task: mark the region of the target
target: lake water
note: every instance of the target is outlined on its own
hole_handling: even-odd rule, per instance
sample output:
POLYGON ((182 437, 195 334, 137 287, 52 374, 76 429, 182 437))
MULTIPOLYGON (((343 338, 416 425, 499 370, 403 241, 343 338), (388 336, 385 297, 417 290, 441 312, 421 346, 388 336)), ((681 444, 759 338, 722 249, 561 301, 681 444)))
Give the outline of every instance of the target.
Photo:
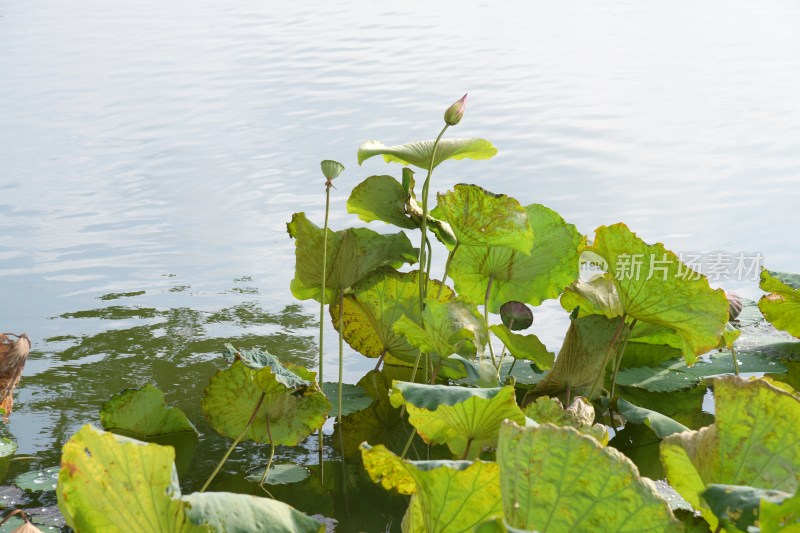
MULTIPOLYGON (((394 144, 436 136, 445 107, 468 91, 467 115, 450 135, 487 137, 500 151, 492 161, 446 163, 437 170, 433 188, 442 191, 463 181, 554 208, 587 235, 600 225, 623 221, 647 241, 661 241, 675 251, 761 257, 770 270, 798 271, 800 263, 800 5, 796 2, 515 2, 502 4, 409 1, 398 5, 356 1, 327 3, 123 2, 0 1, 0 330, 28 333, 34 343, 7 432, 20 443, 19 453, 40 456, 41 467, 57 463, 60 446, 86 421, 96 421, 100 404, 122 388, 154 382, 208 434, 198 404, 223 342, 262 346, 293 361, 313 365, 316 304, 294 302, 288 287, 293 274, 294 246, 284 227, 294 211, 304 211, 321 225, 325 194, 318 161, 336 158, 348 167, 333 191, 331 225, 336 228, 356 222, 343 208, 351 188, 368 175, 400 172, 376 159, 357 166, 356 148, 370 138, 394 144)), ((537 311, 534 331, 556 350, 566 327, 566 316, 554 301, 537 311)), ((720 279, 714 283, 755 299, 759 293, 755 280, 720 279)), ((210 437, 199 469, 207 473, 226 443, 210 437)), ((351 381, 372 363, 351 354, 345 368, 351 381)))

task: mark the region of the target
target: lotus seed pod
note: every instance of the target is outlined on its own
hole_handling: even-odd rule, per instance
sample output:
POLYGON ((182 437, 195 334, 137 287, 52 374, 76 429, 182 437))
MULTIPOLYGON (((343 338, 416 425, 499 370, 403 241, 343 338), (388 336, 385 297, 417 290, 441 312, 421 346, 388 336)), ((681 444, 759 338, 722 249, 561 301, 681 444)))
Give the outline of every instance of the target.
POLYGON ((444 119, 447 124, 451 126, 457 125, 461 120, 465 112, 467 93, 462 98, 451 105, 446 111, 444 115, 444 119))
POLYGON ((321 165, 322 173, 328 181, 331 181, 340 175, 344 171, 345 167, 340 163, 336 161, 330 160, 322 160, 321 165))

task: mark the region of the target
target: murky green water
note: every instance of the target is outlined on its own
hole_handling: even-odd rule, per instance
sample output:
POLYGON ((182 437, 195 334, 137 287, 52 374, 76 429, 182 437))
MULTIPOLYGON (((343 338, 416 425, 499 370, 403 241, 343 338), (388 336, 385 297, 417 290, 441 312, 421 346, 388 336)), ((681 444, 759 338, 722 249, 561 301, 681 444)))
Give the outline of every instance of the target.
MULTIPOLYGON (((36 461, 12 463, 11 475, 56 464, 61 444, 85 422, 96 422, 100 405, 120 389, 154 382, 205 434, 191 470, 183 476, 185 488, 196 487, 222 453, 226 440, 214 437, 199 412, 200 393, 222 361, 218 354, 223 342, 263 347, 294 362, 314 365, 315 306, 293 302, 288 289, 295 258, 284 225, 297 210, 321 222, 324 195, 318 160, 333 157, 348 166, 332 198, 334 228, 355 222, 343 209, 349 190, 367 175, 398 171, 373 160, 358 168, 355 148, 368 138, 396 143, 435 136, 443 108, 469 90, 467 116, 454 135, 487 137, 501 152, 493 161, 443 165, 434 184, 440 191, 462 180, 552 207, 587 234, 596 226, 623 220, 648 241, 660 240, 675 251, 760 254, 770 269, 796 272, 800 257, 796 241, 800 192, 800 7, 794 1, 697 3, 581 2, 464 6, 450 2, 407 2, 400 6, 353 1, 322 6, 191 2, 60 2, 32 0, 0 3, 0 330, 29 333, 34 345, 17 396, 16 410, 4 432, 19 443, 19 454, 37 456, 36 461)), ((567 320, 556 304, 538 309, 534 330, 553 350, 559 346, 567 320)), ((324 500, 343 521, 340 530, 377 530, 345 516, 366 503, 324 500)), ((266 450, 245 445, 230 463, 230 472, 260 464, 266 450)), ((721 278, 713 283, 756 297, 755 281, 721 278)), ((371 364, 349 352, 345 373, 355 381, 371 364)), ((307 497, 285 497, 310 513, 321 488, 309 485, 307 497)), ((279 454, 313 464, 313 454, 279 449, 279 454)), ((219 486, 242 486, 236 476, 227 476, 219 486)))

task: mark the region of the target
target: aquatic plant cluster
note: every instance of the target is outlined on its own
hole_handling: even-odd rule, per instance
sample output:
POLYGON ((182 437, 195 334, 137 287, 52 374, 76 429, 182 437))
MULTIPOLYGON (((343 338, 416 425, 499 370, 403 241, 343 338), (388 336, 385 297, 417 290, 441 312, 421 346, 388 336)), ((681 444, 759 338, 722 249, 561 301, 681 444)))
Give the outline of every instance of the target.
POLYGON ((436 139, 393 146, 370 140, 358 148, 359 165, 374 157, 402 165, 400 176, 371 175, 351 190, 346 209, 364 222, 381 222, 401 229, 392 234, 361 227, 328 229, 329 190, 345 169, 336 161, 322 161, 327 206, 323 228, 297 212, 287 226, 296 247, 296 271, 290 287, 295 298, 320 302, 319 373, 284 362, 263 350, 224 347, 229 366, 217 372, 206 387, 201 408, 210 426, 232 443, 199 492, 182 496, 176 476, 184 449, 198 445, 198 432, 180 410, 166 406, 162 392, 152 386, 121 392, 102 407, 101 429, 87 424, 64 445, 57 488, 58 504, 69 526, 78 531, 325 531, 325 524, 271 497, 270 486, 306 477, 290 465, 272 465, 276 445, 296 446, 317 432, 319 467, 334 454, 362 464, 371 479, 387 491, 409 497, 401 528, 403 532, 508 531, 800 531, 800 379, 797 344, 787 336, 800 337, 800 276, 761 271, 761 287, 767 294, 756 304, 711 288, 705 275, 690 275, 678 256, 659 243, 647 244, 623 223, 598 227, 590 240, 553 210, 465 183, 431 197, 434 170, 456 159, 486 160, 497 152, 486 139, 444 137, 465 116, 466 96, 448 108, 436 139), (265 497, 206 491, 242 440, 270 445, 268 464, 254 475, 265 497), (557 356, 532 333, 533 307, 557 297, 570 323, 557 356), (339 382, 323 382, 324 324, 329 318, 338 334, 339 382), (343 383, 344 343, 377 364, 355 385, 343 383), (582 253, 598 259, 606 270, 587 280, 578 276, 582 253), (788 334, 756 337, 742 348, 740 335, 765 330, 766 321, 788 334), (434 249, 447 253, 441 278, 431 276, 434 249), (326 446, 321 429, 328 417, 336 417, 332 446, 326 446), (715 417, 700 410, 708 387, 714 389, 715 417), (640 257, 640 275, 631 275, 625 258, 640 257), (414 168, 425 174, 419 197, 414 168), (744 372, 761 374, 757 379, 738 377, 744 372), (417 232, 418 248, 405 232, 417 232))

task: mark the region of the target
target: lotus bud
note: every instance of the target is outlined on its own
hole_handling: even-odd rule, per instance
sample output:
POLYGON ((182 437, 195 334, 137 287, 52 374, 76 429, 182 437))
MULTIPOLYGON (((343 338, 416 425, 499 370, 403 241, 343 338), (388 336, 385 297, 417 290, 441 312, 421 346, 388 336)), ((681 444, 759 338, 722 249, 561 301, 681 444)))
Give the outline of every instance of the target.
POLYGON ((456 126, 461 120, 465 112, 467 93, 462 98, 451 105, 445 112, 444 117, 445 122, 450 126, 456 126))

